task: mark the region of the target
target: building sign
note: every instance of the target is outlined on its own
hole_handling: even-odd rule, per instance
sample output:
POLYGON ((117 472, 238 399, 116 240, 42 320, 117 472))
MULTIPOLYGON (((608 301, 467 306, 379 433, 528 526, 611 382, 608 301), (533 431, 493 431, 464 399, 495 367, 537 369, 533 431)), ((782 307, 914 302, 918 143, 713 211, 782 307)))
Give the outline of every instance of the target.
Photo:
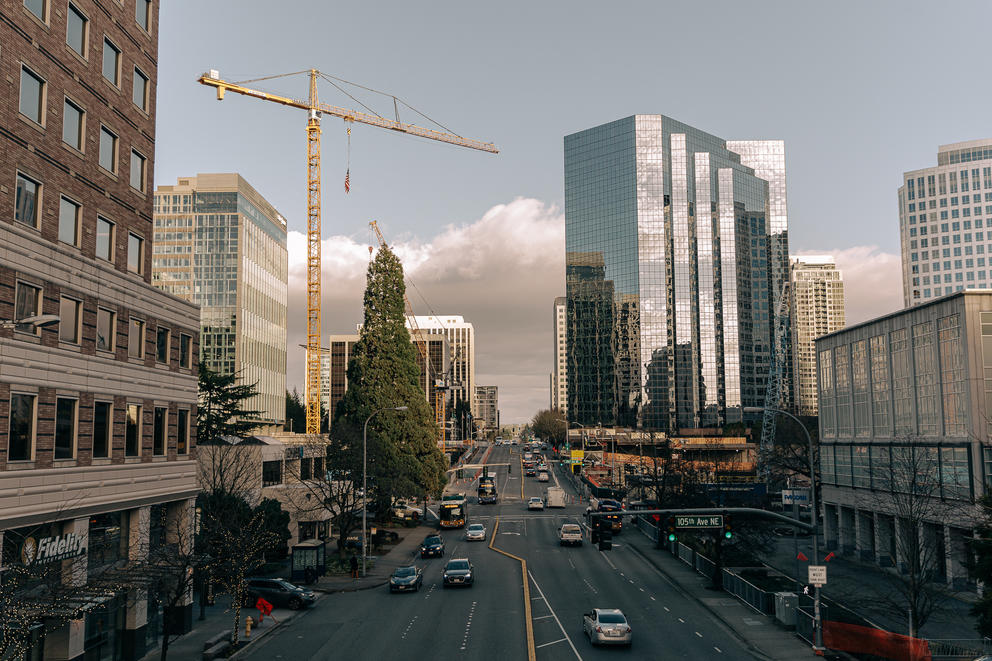
POLYGON ((800 505, 808 505, 810 501, 809 498, 809 489, 782 489, 782 501, 783 505, 791 505, 795 504, 800 505))
POLYGON ((86 553, 86 547, 83 538, 75 533, 67 533, 62 535, 43 537, 36 541, 33 537, 27 537, 22 545, 21 554, 21 559, 24 565, 30 565, 35 563, 42 564, 80 557, 86 553))
POLYGON ((722 515, 683 515, 675 515, 675 526, 678 528, 722 528, 724 524, 722 515))

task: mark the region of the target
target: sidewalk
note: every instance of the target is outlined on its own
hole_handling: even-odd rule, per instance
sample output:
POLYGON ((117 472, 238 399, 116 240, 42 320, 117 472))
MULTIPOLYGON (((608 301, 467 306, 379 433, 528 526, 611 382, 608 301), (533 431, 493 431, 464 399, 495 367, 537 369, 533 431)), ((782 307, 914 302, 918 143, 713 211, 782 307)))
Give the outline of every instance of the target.
POLYGON ((623 543, 665 575, 682 595, 696 600, 721 621, 748 647, 757 658, 775 661, 793 661, 814 656, 810 646, 793 633, 782 628, 770 618, 750 608, 728 593, 711 589, 711 581, 671 555, 667 551, 655 548, 654 542, 633 525, 624 536, 623 543))
POLYGON ((435 526, 421 525, 413 528, 400 528, 394 529, 401 537, 400 543, 392 546, 385 555, 374 555, 374 563, 367 571, 367 576, 356 579, 347 574, 325 576, 318 579, 317 583, 311 586, 315 591, 329 593, 364 590, 384 586, 395 568, 412 564, 416 557, 423 539, 429 534, 437 531, 435 526))

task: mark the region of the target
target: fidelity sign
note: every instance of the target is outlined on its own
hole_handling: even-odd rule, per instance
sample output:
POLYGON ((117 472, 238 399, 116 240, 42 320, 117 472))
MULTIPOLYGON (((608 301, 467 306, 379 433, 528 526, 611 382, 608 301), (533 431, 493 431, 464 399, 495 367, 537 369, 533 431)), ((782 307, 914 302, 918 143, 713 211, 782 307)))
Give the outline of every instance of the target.
POLYGON ((75 533, 67 533, 59 536, 44 537, 37 541, 31 537, 26 538, 22 546, 21 556, 23 564, 28 565, 34 563, 46 563, 74 558, 84 555, 86 551, 85 542, 81 536, 75 533))

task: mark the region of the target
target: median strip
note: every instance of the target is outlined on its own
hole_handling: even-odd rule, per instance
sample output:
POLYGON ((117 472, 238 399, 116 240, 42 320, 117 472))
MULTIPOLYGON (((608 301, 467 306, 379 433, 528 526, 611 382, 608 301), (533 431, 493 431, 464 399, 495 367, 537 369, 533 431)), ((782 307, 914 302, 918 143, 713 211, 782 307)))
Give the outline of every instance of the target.
POLYGON ((495 547, 494 546, 499 525, 499 518, 497 517, 491 537, 489 548, 503 555, 516 560, 521 563, 525 618, 527 641, 528 657, 528 661, 536 661, 536 652, 534 640, 530 593, 527 565, 525 559, 495 547))

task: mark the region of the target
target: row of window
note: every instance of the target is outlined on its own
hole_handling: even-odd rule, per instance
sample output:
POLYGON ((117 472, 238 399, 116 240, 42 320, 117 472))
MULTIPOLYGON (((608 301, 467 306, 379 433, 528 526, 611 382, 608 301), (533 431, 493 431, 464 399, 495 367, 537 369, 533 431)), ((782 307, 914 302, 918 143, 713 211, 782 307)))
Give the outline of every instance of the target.
MULTIPOLYGON (((10 399, 9 429, 7 461, 34 461, 37 455, 37 442, 38 396, 33 393, 12 392, 10 399)), ((54 460, 70 460, 76 458, 80 447, 79 428, 79 398, 58 396, 55 402, 54 460)), ((92 408, 92 431, 90 448, 93 458, 110 458, 114 449, 113 444, 114 404, 110 401, 95 401, 92 408)), ((142 419, 143 406, 139 404, 127 404, 124 409, 125 432, 122 449, 125 457, 137 457, 141 455, 142 419)), ((152 429, 152 454, 162 456, 167 452, 169 412, 167 407, 154 407, 152 429)), ((175 445, 178 454, 185 455, 189 452, 190 409, 177 409, 175 445)))
MULTIPOLYGON (((20 114, 44 128, 46 121, 47 81, 26 65, 22 64, 19 106, 20 114)), ((82 104, 66 95, 63 100, 63 115, 62 142, 81 154, 86 153, 87 112, 82 104)), ((119 134, 105 124, 99 123, 98 162, 102 169, 116 176, 119 169, 119 134)), ((145 193, 147 185, 147 158, 132 146, 130 150, 129 169, 129 183, 132 188, 145 193)), ((142 110, 147 108, 148 78, 135 67, 134 92, 136 105, 140 93, 142 110)))
MULTIPOLYGON (((152 0, 134 0, 134 16, 136 24, 147 33, 151 34, 150 25, 152 14, 152 0)), ((46 25, 50 23, 52 3, 48 0, 23 0, 23 6, 38 19, 46 25)), ((77 8, 73 2, 69 2, 67 17, 68 24, 67 33, 67 43, 74 45, 70 40, 70 33, 78 40, 79 21, 83 21, 82 27, 85 28, 85 24, 88 20, 85 15, 77 8)), ((119 5, 124 6, 124 0, 115 0, 119 5)), ((80 55, 86 55, 80 50, 80 55)))
MULTIPOLYGON (((45 187, 41 180, 17 170, 16 177, 15 207, 14 220, 31 228, 40 230, 45 187)), ((58 238, 60 242, 80 248, 84 221, 82 203, 76 198, 66 193, 60 193, 58 198, 59 206, 59 219, 58 238)), ((116 223, 98 213, 95 220, 95 257, 112 263, 116 262, 116 223)), ((144 238, 138 232, 128 230, 126 269, 140 275, 144 273, 144 238)))
MULTIPOLYGON (((81 344, 83 309, 83 300, 62 294, 60 301, 59 340, 71 344, 81 344)), ((43 294, 42 287, 18 279, 15 289, 15 321, 41 315, 43 294)), ((117 311, 99 306, 96 311, 96 350, 111 353, 116 352, 117 320, 117 311)), ((145 320, 132 316, 128 320, 128 357, 142 359, 145 355, 145 320)), ((169 364, 173 339, 171 329, 159 325, 156 329, 155 359, 157 363, 169 364)), ((192 369, 192 334, 179 333, 179 368, 192 369)), ((35 335, 40 334, 40 329, 28 324, 14 326, 17 331, 35 335)))
POLYGON ((924 496, 964 499, 971 498, 971 468, 968 447, 902 446, 876 445, 821 445, 821 459, 822 483, 826 484, 901 493, 914 492, 924 496))
MULTIPOLYGON (((982 194, 978 193, 972 196, 968 195, 963 195, 959 197, 955 196, 948 198, 941 198, 939 201, 939 208, 946 208, 949 204, 952 206, 973 204, 979 204, 982 200, 982 194)), ((908 212, 913 213, 917 211, 917 204, 911 201, 908 205, 908 212)), ((927 207, 925 203, 921 201, 918 208, 920 212, 924 212, 927 207)), ((984 200, 988 202, 992 202, 992 193, 985 193, 984 200)), ((931 209, 937 208, 936 201, 931 199, 930 204, 931 209)), ((925 221, 925 213, 920 219, 925 221)))
MULTIPOLYGON (((959 180, 957 171, 944 172, 934 175, 921 176, 915 179, 911 178, 906 179, 907 196, 909 200, 927 197, 935 197, 939 194, 944 195, 948 193, 948 183, 951 194, 958 193, 958 183, 962 193, 969 191, 968 169, 961 169, 959 180)), ((992 188, 992 167, 983 167, 980 175, 980 168, 972 168, 970 189, 976 191, 983 187, 987 189, 992 188)), ((934 201, 930 201, 932 209, 934 201)))

